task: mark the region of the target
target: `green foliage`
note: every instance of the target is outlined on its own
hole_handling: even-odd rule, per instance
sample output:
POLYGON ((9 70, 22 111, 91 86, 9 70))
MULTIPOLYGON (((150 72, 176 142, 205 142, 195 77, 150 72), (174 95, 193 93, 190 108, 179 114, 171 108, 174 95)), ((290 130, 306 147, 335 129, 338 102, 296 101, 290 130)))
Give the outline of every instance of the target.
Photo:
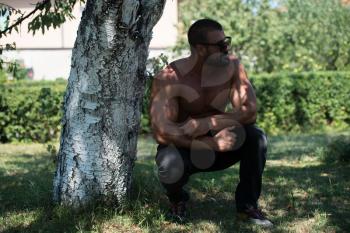
POLYGON ((0 83, 4 83, 13 80, 17 81, 22 80, 27 80, 31 78, 28 75, 28 70, 22 63, 17 60, 15 60, 11 62, 2 62, 1 58, 0 61, 0 83))
POLYGON ((47 30, 51 27, 55 28, 58 27, 65 22, 67 18, 72 20, 74 17, 72 13, 74 7, 77 2, 84 3, 86 0, 69 0, 63 1, 53 0, 44 0, 37 2, 34 9, 28 12, 23 12, 8 5, 4 4, 0 4, 0 17, 6 17, 5 24, 6 22, 5 28, 0 30, 0 38, 8 33, 11 34, 13 29, 19 32, 19 27, 23 21, 30 17, 30 16, 35 15, 33 19, 28 23, 28 31, 32 31, 34 35, 37 30, 41 30, 43 34, 47 30), (9 25, 9 22, 12 17, 13 20, 13 24, 9 25))
MULTIPOLYGON (((349 128, 350 120, 350 72, 310 72, 297 74, 291 73, 252 75, 251 80, 256 91, 258 103, 258 125, 270 134, 277 134, 289 132, 293 133, 334 130, 340 130, 349 128)), ((27 82, 21 81, 0 85, 0 141, 36 141, 45 142, 57 138, 60 128, 61 108, 66 81, 27 82)), ((149 102, 152 78, 167 64, 167 58, 163 56, 149 61, 149 77, 146 84, 145 95, 142 107, 141 126, 141 133, 150 133, 149 102)))
MULTIPOLYGON (((10 20, 10 18, 12 15, 16 15, 19 17, 23 17, 23 12, 22 14, 21 10, 13 8, 11 6, 1 3, 0 4, 0 20, 1 18, 0 27, 0 36, 1 38, 2 31, 6 30, 8 28, 10 20)), ((18 27, 17 27, 12 28, 18 32, 18 27)), ((12 29, 8 32, 11 33, 12 29)))
MULTIPOLYGON (((46 3, 39 6, 39 10, 40 10, 39 14, 34 17, 32 21, 28 25, 28 30, 33 32, 33 34, 40 29, 43 34, 47 30, 51 27, 55 28, 58 27, 65 22, 67 18, 70 19, 75 19, 72 13, 74 6, 79 0, 69 0, 67 1, 46 1, 46 3)), ((81 2, 85 2, 84 0, 79 1, 81 2)))
POLYGON ((56 163, 57 161, 57 154, 58 152, 55 145, 53 144, 48 144, 46 149, 49 154, 51 157, 53 162, 56 163))
POLYGON ((265 130, 271 134, 275 134, 283 132, 298 132, 321 131, 332 129, 340 130, 349 127, 350 123, 350 101, 349 97, 350 89, 350 72, 309 72, 307 73, 292 73, 270 74, 264 74, 252 76, 251 80, 256 91, 258 102, 258 124, 265 130))
POLYGON ((223 26, 227 35, 231 35, 233 39, 233 50, 249 70, 256 73, 265 72, 271 72, 290 71, 294 72, 328 70, 350 70, 350 25, 348 21, 350 14, 349 8, 341 5, 339 0, 286 0, 280 1, 276 6, 272 6, 269 0, 253 1, 229 0, 213 0, 209 1, 193 0, 191 1, 181 1, 179 9, 180 18, 179 33, 179 42, 174 51, 179 52, 188 47, 186 33, 188 28, 194 20, 202 18, 212 18, 218 20, 223 26))
POLYGON ((1 69, 0 70, 0 85, 1 85, 6 82, 8 78, 6 77, 8 77, 5 71, 1 69))
POLYGON ((20 81, 22 82, 8 83, 3 85, 0 97, 0 107, 1 111, 0 118, 0 142, 17 141, 31 141, 46 142, 53 139, 56 139, 60 130, 60 121, 62 113, 61 108, 66 82, 51 82, 47 81, 43 82, 36 82, 20 81))
POLYGON ((29 79, 28 74, 28 72, 26 68, 22 65, 16 61, 12 62, 11 61, 8 65, 7 72, 11 75, 13 79, 18 81, 19 80, 24 80, 29 79))
POLYGON ((8 101, 5 95, 3 95, 5 89, 1 83, 0 85, 0 125, 0 142, 4 142, 8 140, 7 139, 5 132, 5 127, 9 124, 10 120, 9 111, 8 101))
MULTIPOLYGON (((35 141, 46 142, 57 138, 60 128, 60 121, 62 114, 61 108, 64 90, 66 84, 65 80, 33 82, 29 81, 22 81, 5 83, 7 75, 3 70, 0 70, 0 77, 5 76, 1 91, 0 98, 0 142, 17 141, 35 141)), ((163 54, 158 57, 149 59, 147 65, 147 78, 145 88, 145 96, 142 104, 141 127, 141 133, 150 133, 149 107, 152 79, 167 63, 168 58, 163 54)))

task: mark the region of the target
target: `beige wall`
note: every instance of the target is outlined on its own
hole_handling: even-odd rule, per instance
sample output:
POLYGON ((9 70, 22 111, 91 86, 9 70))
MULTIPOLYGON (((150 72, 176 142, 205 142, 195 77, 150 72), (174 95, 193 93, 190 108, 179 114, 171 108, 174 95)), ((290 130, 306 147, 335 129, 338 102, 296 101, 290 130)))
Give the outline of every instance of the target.
MULTIPOLYGON (((73 48, 80 19, 84 6, 77 5, 74 10, 74 14, 76 19, 68 21, 59 28, 46 31, 44 35, 39 30, 33 37, 32 33, 28 33, 28 26, 25 22, 21 27, 19 33, 13 32, 11 35, 1 40, 1 44, 16 42, 17 51, 4 52, 3 57, 6 61, 16 59, 22 61, 26 68, 33 68, 34 72, 34 79, 38 80, 43 79, 54 79, 58 77, 68 78, 70 69, 71 49, 73 48)), ((177 31, 176 26, 178 18, 177 11, 177 0, 167 0, 163 15, 158 23, 153 29, 154 34, 150 46, 150 57, 158 55, 161 53, 167 53, 166 49, 173 46, 176 41, 177 31)), ((24 12, 28 12, 34 8, 33 4, 38 0, 6 0, 1 2, 19 9, 24 12)))
MULTIPOLYGON (((63 49, 72 48, 75 40, 76 34, 84 6, 77 4, 73 12, 75 18, 74 20, 70 20, 65 23, 59 28, 55 29, 51 28, 50 30, 46 31, 44 35, 39 30, 33 37, 32 33, 28 33, 28 26, 27 21, 21 25, 19 33, 14 31, 11 35, 3 39, 2 43, 11 43, 15 41, 18 49, 49 49, 47 48, 63 49)), ((164 12, 162 17, 158 23, 154 28, 153 40, 151 42, 150 48, 165 48, 173 46, 176 41, 177 29, 176 31, 177 17, 177 0, 167 0, 164 12)), ((32 5, 39 1, 31 0, 27 1, 19 0, 8 0, 3 2, 24 12, 29 12, 35 7, 32 5)))
MULTIPOLYGON (((26 21, 22 24, 18 33, 14 31, 8 36, 4 40, 4 42, 9 43, 16 42, 17 49, 45 49, 52 48, 56 49, 63 48, 72 48, 75 38, 77 29, 81 15, 82 6, 77 5, 74 10, 73 14, 75 15, 76 19, 67 22, 60 27, 55 29, 51 28, 51 29, 42 34, 41 30, 36 32, 35 35, 28 33, 28 21, 26 21)), ((38 2, 33 0, 29 1, 14 0, 10 1, 6 0, 5 3, 17 9, 19 9, 23 12, 30 12, 35 7, 32 5, 38 2)))
POLYGON ((177 0, 167 0, 163 14, 163 15, 153 30, 154 35, 153 36, 153 40, 151 41, 150 48, 164 48, 174 46, 176 42, 177 36, 178 11, 178 7, 177 0))

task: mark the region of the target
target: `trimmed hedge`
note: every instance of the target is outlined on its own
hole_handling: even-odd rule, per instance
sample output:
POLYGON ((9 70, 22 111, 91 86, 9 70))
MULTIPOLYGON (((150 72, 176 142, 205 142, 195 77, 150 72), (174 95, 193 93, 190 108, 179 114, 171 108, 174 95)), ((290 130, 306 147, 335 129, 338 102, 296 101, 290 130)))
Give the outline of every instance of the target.
MULTIPOLYGON (((341 130, 349 127, 350 123, 350 72, 309 72, 311 73, 289 74, 290 73, 252 75, 250 79, 256 91, 258 102, 258 125, 270 134, 293 132, 299 132, 322 131, 330 129, 335 130, 341 130)), ((33 141, 46 142, 58 137, 60 130, 60 121, 62 114, 62 104, 65 88, 68 83, 64 80, 57 81, 22 81, 0 85, 0 142, 19 141, 33 141)), ((143 112, 141 122, 141 132, 146 133, 150 131, 148 109, 150 92, 149 87, 150 82, 147 82, 146 94, 143 106, 143 112)))
POLYGON ((258 124, 264 129, 271 134, 275 134, 289 132, 303 132, 331 130, 341 130, 349 127, 350 123, 350 72, 309 72, 294 74, 287 73, 277 74, 265 74, 253 76, 251 78, 252 83, 255 88, 258 101, 258 124))
POLYGON ((62 113, 61 109, 64 93, 67 83, 67 82, 63 80, 57 81, 20 81, 11 83, 7 83, 0 86, 1 95, 0 96, 0 142, 19 141, 29 141, 46 142, 57 138, 60 131, 60 121, 62 113))

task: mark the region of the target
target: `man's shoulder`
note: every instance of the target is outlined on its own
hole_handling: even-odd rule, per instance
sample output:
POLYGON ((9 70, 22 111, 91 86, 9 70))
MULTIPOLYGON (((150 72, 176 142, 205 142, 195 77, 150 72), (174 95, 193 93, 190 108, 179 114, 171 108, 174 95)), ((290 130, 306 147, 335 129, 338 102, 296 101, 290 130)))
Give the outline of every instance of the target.
POLYGON ((185 58, 181 58, 173 61, 165 67, 155 76, 155 80, 156 79, 160 81, 168 81, 172 83, 178 83, 182 82, 182 79, 184 75, 184 71, 182 70, 186 70, 186 60, 185 58))
POLYGON ((171 81, 169 82, 177 81, 178 78, 177 77, 176 73, 174 69, 171 65, 168 65, 165 67, 154 77, 155 81, 171 81))

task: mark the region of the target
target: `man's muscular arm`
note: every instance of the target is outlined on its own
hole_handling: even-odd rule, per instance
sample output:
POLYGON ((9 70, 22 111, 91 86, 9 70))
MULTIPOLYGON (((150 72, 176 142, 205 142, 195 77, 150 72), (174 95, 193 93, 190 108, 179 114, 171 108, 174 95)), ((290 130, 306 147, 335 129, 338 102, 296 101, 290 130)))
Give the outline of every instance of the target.
POLYGON ((176 123, 178 116, 178 103, 177 99, 178 95, 176 86, 175 73, 170 68, 166 68, 155 77, 152 84, 150 107, 150 111, 151 125, 154 137, 158 143, 163 144, 169 144, 173 143, 177 146, 184 147, 190 147, 191 142, 190 137, 186 136, 178 123, 176 123))
POLYGON ((257 115, 256 100, 256 96, 253 88, 249 80, 245 70, 242 64, 240 64, 238 60, 236 77, 231 88, 230 102, 231 101, 233 108, 233 113, 238 115, 238 119, 239 123, 243 124, 248 124, 255 123, 257 115))
POLYGON ((210 129, 213 130, 220 130, 227 127, 241 125, 251 124, 256 122, 257 113, 256 104, 256 96, 253 88, 249 80, 242 64, 238 64, 238 71, 236 77, 234 77, 233 83, 231 88, 230 99, 231 103, 233 107, 233 111, 217 115, 210 116, 208 120, 210 129))

